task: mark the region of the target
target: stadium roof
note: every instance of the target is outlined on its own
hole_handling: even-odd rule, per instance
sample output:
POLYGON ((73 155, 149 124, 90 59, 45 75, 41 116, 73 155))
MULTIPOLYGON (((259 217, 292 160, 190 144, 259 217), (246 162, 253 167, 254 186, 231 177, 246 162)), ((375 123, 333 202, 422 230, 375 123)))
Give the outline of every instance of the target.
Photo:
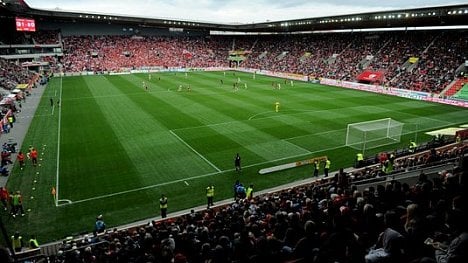
POLYGON ((16 15, 53 20, 78 22, 79 21, 137 25, 143 27, 176 28, 195 30, 210 30, 236 32, 294 32, 351 29, 380 28, 411 27, 446 26, 468 26, 468 4, 393 10, 342 15, 324 16, 290 20, 272 21, 259 23, 237 24, 231 24, 195 21, 187 19, 171 19, 142 17, 127 15, 114 15, 109 13, 87 12, 74 12, 59 10, 47 10, 31 8, 24 0, 0 0, 0 7, 6 7, 16 15))
POLYGON ((437 0, 425 0, 411 1, 403 0, 381 1, 357 0, 352 1, 342 0, 292 0, 288 1, 268 0, 225 0, 221 1, 217 0, 190 1, 176 0, 150 0, 140 1, 118 0, 83 0, 77 1, 41 0, 24 0, 32 8, 47 10, 85 12, 89 11, 98 13, 117 14, 124 16, 129 16, 150 18, 177 19, 182 18, 193 21, 203 21, 212 23, 235 24, 257 23, 282 20, 290 20, 317 17, 343 15, 396 10, 462 4, 466 4, 466 1, 456 0, 443 1, 437 0))

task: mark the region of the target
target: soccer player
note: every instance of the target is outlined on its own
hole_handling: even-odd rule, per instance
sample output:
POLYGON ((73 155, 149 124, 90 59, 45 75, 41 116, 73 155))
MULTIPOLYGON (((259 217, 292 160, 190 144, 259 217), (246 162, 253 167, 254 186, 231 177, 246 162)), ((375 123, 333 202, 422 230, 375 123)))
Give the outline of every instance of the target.
POLYGON ((280 103, 277 101, 275 104, 275 112, 279 112, 280 103))
POLYGON ((152 78, 150 73, 149 75, 148 73, 148 80, 151 81, 151 77, 152 78))
POLYGON ((242 171, 241 170, 241 158, 238 152, 235 157, 235 161, 234 159, 235 165, 235 170, 238 172, 242 171))

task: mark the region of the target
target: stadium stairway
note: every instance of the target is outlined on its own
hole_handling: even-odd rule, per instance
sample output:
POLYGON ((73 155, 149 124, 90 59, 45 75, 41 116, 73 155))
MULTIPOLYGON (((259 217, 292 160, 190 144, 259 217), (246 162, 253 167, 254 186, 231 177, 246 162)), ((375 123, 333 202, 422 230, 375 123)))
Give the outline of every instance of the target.
POLYGON ((464 84, 468 83, 468 79, 466 76, 465 78, 461 78, 456 80, 455 82, 450 84, 447 89, 442 92, 441 95, 441 96, 445 96, 449 97, 452 96, 458 92, 464 85, 464 84))

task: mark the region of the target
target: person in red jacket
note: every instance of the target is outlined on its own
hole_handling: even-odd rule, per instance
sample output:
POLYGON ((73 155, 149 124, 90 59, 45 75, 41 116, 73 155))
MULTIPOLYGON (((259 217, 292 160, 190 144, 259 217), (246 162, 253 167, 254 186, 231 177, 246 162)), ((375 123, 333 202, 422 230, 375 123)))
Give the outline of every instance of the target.
POLYGON ((22 171, 24 166, 26 165, 24 163, 25 157, 24 155, 21 150, 17 155, 17 160, 20 166, 20 168, 22 171))
POLYGON ((32 163, 35 167, 37 164, 37 160, 38 154, 36 149, 34 147, 30 152, 30 157, 32 161, 32 163))
POLYGON ((0 187, 0 200, 3 206, 5 211, 9 210, 8 209, 8 201, 9 203, 10 196, 7 189, 4 187, 0 187))

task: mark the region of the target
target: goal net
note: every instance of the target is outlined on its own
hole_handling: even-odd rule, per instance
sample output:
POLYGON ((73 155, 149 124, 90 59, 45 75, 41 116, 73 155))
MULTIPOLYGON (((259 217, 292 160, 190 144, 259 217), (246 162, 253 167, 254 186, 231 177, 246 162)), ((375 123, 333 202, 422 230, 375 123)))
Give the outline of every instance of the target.
POLYGON ((361 151, 364 153, 366 149, 370 149, 382 146, 400 142, 403 127, 403 123, 394 120, 390 118, 376 120, 356 123, 348 124, 347 128, 346 141, 346 146, 348 146, 361 151))

